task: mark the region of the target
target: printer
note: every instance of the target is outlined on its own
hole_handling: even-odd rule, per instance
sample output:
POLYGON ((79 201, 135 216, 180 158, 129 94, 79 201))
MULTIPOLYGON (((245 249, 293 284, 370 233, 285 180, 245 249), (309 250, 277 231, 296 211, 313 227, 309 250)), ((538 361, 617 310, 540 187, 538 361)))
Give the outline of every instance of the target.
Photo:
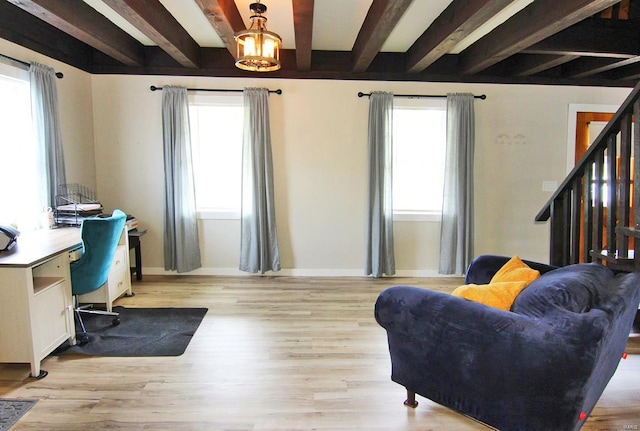
POLYGON ((4 225, 0 225, 0 251, 7 251, 14 247, 20 232, 12 227, 4 225))

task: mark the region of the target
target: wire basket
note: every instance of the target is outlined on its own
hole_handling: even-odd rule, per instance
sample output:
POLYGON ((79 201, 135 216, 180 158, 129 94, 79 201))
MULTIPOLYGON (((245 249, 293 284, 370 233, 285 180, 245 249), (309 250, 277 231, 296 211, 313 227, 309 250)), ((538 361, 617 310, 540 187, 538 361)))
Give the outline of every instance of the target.
POLYGON ((102 213, 103 208, 100 202, 96 199, 95 194, 90 188, 76 183, 58 185, 56 197, 56 207, 54 211, 54 217, 57 225, 63 225, 80 226, 82 222, 85 218, 94 217, 102 213))

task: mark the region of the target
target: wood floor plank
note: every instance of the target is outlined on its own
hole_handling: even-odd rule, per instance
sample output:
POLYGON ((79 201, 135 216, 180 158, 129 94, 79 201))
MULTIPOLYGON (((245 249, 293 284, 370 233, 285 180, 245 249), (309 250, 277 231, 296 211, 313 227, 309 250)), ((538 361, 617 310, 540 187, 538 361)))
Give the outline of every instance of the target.
MULTIPOLYGON (((420 397, 418 409, 408 409, 403 404, 405 389, 390 381, 390 363, 385 331, 374 321, 373 307, 378 294, 388 286, 406 284, 449 292, 463 282, 461 278, 372 279, 357 278, 145 276, 145 281, 132 284, 137 296, 119 299, 117 304, 129 307, 208 307, 208 311, 185 353, 180 357, 124 358, 90 357, 70 354, 47 358, 42 365, 50 374, 40 381, 28 379, 28 364, 0 364, 0 397, 37 398, 38 402, 11 430, 128 430, 339 431, 487 430, 485 426, 420 397)), ((640 355, 631 354, 621 365, 583 430, 631 430, 640 428, 640 355)))

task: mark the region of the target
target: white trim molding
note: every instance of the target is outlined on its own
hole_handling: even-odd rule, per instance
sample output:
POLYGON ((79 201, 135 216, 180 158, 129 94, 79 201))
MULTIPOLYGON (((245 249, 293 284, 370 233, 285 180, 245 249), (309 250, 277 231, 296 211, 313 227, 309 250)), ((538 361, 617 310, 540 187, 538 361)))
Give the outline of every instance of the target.
MULTIPOLYGON (((306 277, 367 277, 364 273, 364 269, 360 268, 356 269, 345 269, 299 268, 285 268, 280 271, 266 273, 265 276, 306 277)), ((159 267, 145 267, 142 271, 143 274, 152 275, 171 275, 216 276, 258 276, 258 274, 252 274, 241 271, 236 268, 202 268, 186 273, 177 273, 173 271, 167 271, 159 267)), ((438 274, 436 269, 431 270, 426 269, 422 270, 398 270, 395 276, 389 277, 384 277, 392 280, 395 278, 412 277, 417 278, 447 278, 453 276, 438 274)))

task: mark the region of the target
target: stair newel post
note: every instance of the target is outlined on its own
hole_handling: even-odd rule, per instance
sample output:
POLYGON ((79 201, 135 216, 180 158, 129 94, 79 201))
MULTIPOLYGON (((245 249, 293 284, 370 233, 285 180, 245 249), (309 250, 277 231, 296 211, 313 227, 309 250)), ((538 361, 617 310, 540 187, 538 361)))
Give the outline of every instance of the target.
POLYGON ((564 252, 565 244, 563 232, 566 218, 564 220, 565 208, 565 202, 564 195, 559 195, 553 202, 550 207, 550 264, 557 266, 564 266, 564 252))
MULTIPOLYGON (((636 231, 640 230, 640 188, 636 184, 640 179, 640 98, 635 100, 634 107, 634 133, 633 142, 634 172, 633 199, 634 205, 633 226, 636 231)), ((636 271, 640 271, 640 239, 636 239, 634 242, 634 266, 636 271)))
POLYGON ((581 211, 582 189, 581 180, 578 178, 573 184, 572 191, 570 227, 571 240, 570 241, 571 246, 569 252, 570 254, 569 259, 570 263, 578 263, 580 259, 580 246, 581 230, 580 215, 581 211))
POLYGON ((603 250, 603 228, 604 224, 603 207, 603 183, 604 161, 604 151, 601 150, 596 153, 594 163, 594 175, 593 182, 594 186, 593 197, 593 228, 592 232, 593 238, 593 249, 598 250, 603 250))
POLYGON ((591 250, 593 249, 593 236, 588 233, 593 232, 594 222, 594 206, 593 189, 591 186, 593 182, 593 164, 587 164, 584 171, 583 182, 584 197, 583 202, 583 251, 584 262, 592 262, 591 250))
POLYGON ((629 253, 630 237, 620 232, 620 230, 631 226, 631 163, 631 158, 632 138, 631 133, 632 117, 630 113, 625 115, 622 119, 620 130, 620 146, 618 168, 618 191, 617 195, 618 203, 618 229, 616 229, 617 235, 617 249, 619 254, 626 257, 629 253))
POLYGON ((617 219, 617 204, 616 206, 617 181, 618 177, 617 172, 617 142, 615 133, 610 133, 607 138, 606 162, 605 165, 606 172, 604 176, 604 184, 606 184, 606 205, 607 209, 606 214, 606 242, 607 250, 610 255, 615 255, 617 251, 616 229, 617 219))

